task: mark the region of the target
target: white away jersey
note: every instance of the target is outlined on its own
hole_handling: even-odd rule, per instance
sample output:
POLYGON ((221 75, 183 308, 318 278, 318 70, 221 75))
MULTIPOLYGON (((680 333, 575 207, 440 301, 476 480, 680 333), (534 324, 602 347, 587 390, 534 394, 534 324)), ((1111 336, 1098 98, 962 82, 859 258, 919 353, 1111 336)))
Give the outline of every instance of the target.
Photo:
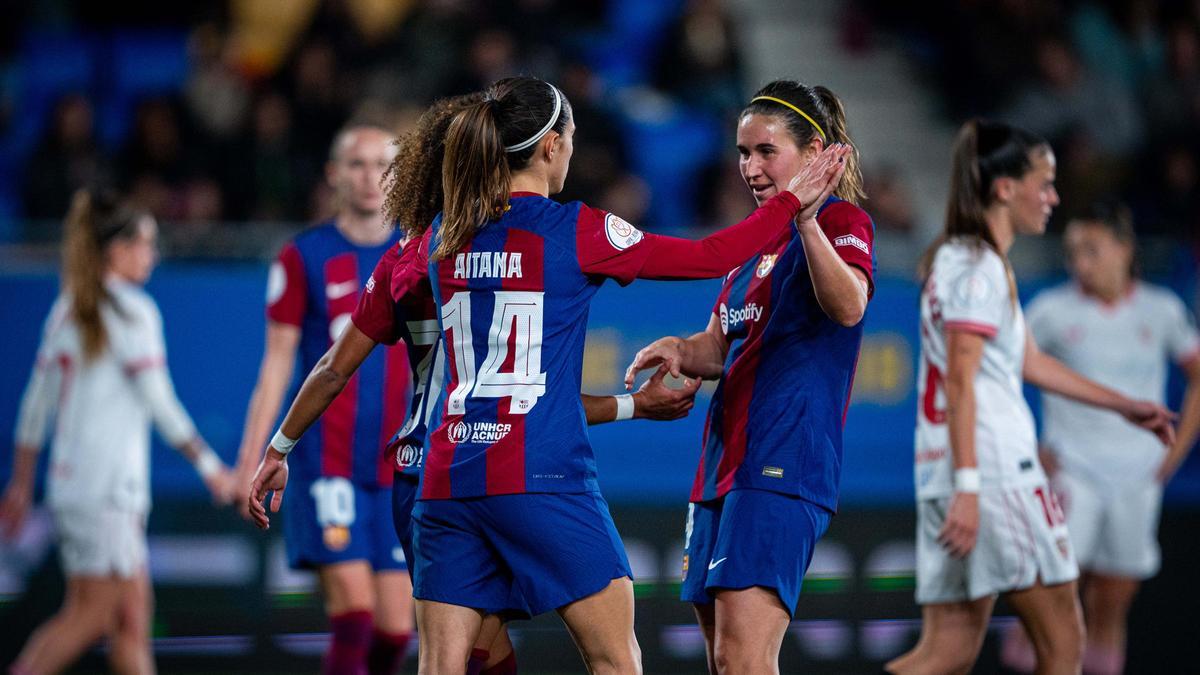
MULTIPOLYGON (((1169 360, 1181 363, 1200 356, 1200 338, 1182 302, 1169 290, 1137 282, 1128 295, 1112 305, 1086 295, 1073 283, 1044 291, 1030 304, 1028 317, 1031 332, 1040 348, 1083 375, 1132 398, 1164 403, 1169 360)), ((1131 425, 1119 414, 1081 404, 1052 394, 1044 394, 1043 444, 1052 449, 1068 473, 1108 484, 1150 480, 1164 456, 1165 449, 1152 433, 1131 425)))
POLYGON ((1022 373, 1026 336, 1025 320, 1018 304, 1011 298, 1007 270, 1001 258, 988 247, 977 248, 960 240, 951 240, 938 249, 920 301, 921 357, 919 368, 918 415, 915 439, 915 477, 918 499, 929 499, 953 493, 953 466, 947 421, 944 379, 947 368, 947 329, 970 331, 986 337, 982 362, 974 383, 976 410, 975 451, 984 489, 1021 486, 1046 480, 1036 457, 1036 438, 1033 417, 1022 393, 1022 373))
MULTIPOLYGON (((47 483, 47 501, 50 506, 110 507, 143 513, 149 510, 149 427, 157 401, 146 401, 145 389, 138 388, 138 379, 144 371, 159 370, 156 376, 165 376, 165 350, 159 311, 153 300, 140 288, 123 282, 109 281, 108 287, 118 309, 109 304, 102 305, 101 314, 108 340, 103 351, 89 362, 84 360, 81 334, 69 310, 71 298, 60 294, 46 321, 34 371, 24 399, 18 429, 18 442, 41 447, 49 414, 57 408, 47 483)), ((181 410, 182 418, 170 426, 168 441, 179 444, 196 435, 190 420, 181 410)), ((163 392, 175 402, 173 388, 163 392)))

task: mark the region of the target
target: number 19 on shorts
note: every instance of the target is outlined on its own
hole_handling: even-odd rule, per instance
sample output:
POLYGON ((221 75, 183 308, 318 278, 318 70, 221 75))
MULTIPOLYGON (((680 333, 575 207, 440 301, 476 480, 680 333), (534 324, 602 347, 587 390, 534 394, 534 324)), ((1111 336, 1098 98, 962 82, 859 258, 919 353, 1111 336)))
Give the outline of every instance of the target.
POLYGON ((471 325, 471 292, 457 292, 442 306, 442 319, 453 359, 457 385, 448 395, 447 410, 449 415, 464 415, 467 397, 488 398, 511 397, 509 414, 527 414, 546 391, 546 373, 541 370, 541 352, 543 332, 544 293, 524 291, 495 291, 493 314, 487 338, 487 354, 481 367, 477 370, 471 325), (511 368, 511 372, 501 372, 502 368, 511 368))

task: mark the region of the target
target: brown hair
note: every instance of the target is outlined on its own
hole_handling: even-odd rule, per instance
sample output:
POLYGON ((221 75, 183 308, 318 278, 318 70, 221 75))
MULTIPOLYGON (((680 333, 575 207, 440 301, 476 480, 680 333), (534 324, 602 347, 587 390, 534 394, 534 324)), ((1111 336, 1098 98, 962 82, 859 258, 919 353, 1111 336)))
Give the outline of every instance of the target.
POLYGON ((444 197, 442 170, 446 134, 451 121, 455 115, 466 107, 482 100, 483 93, 473 93, 435 101, 419 118, 414 129, 397 141, 399 150, 383 177, 385 200, 383 210, 386 221, 395 221, 397 227, 408 237, 421 236, 442 208, 444 197))
POLYGON ((987 246, 999 255, 1008 273, 1011 299, 1015 302, 1017 297, 1014 275, 1005 252, 1000 249, 986 221, 986 210, 994 200, 993 185, 1001 177, 1020 178, 1031 169, 1033 152, 1049 152, 1050 145, 1041 136, 1008 124, 972 118, 962 126, 954 144, 950 189, 943 232, 926 251, 919 264, 919 274, 923 281, 929 277, 934 256, 941 245, 951 238, 967 238, 980 247, 987 246))
POLYGON ((769 115, 781 118, 797 146, 802 148, 809 143, 814 136, 823 137, 824 144, 841 143, 852 146, 852 151, 846 158, 847 166, 834 195, 857 206, 866 198, 860 164, 859 152, 849 136, 845 110, 840 98, 825 86, 809 86, 792 80, 776 80, 759 89, 741 113, 741 117, 753 114, 769 115), (761 97, 769 97, 786 101, 786 105, 767 99, 755 100, 761 97), (794 106, 812 119, 806 119, 789 106, 794 106), (819 133, 814 123, 820 126, 823 135, 819 133))
POLYGON ((562 133, 571 118, 570 106, 562 92, 548 83, 530 76, 501 79, 486 90, 481 100, 467 106, 455 114, 447 130, 442 168, 442 183, 445 188, 439 242, 430 258, 434 260, 442 259, 465 247, 481 225, 502 215, 508 206, 512 173, 527 166, 539 143, 511 151, 505 149, 521 145, 537 136, 538 131, 549 124, 551 131, 562 133))
POLYGON ((116 196, 108 192, 82 189, 74 194, 65 225, 62 274, 64 289, 70 298, 71 313, 81 333, 85 360, 91 360, 100 354, 108 343, 101 317, 102 304, 114 302, 104 282, 107 264, 105 254, 110 244, 117 240, 128 240, 137 235, 137 223, 147 214, 122 204, 116 196))

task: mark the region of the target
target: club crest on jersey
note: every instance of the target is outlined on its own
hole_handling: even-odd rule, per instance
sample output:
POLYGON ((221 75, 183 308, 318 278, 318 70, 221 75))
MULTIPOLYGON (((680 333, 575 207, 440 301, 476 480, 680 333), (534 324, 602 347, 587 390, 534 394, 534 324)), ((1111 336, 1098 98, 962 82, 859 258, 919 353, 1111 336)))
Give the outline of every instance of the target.
POLYGON ((605 233, 610 244, 619 251, 625 250, 641 241, 643 237, 643 233, 631 224, 614 214, 608 213, 605 219, 605 233))
POLYGON ((777 260, 778 256, 777 254, 772 254, 768 255, 763 255, 756 270, 757 277, 764 278, 768 275, 773 268, 777 260))

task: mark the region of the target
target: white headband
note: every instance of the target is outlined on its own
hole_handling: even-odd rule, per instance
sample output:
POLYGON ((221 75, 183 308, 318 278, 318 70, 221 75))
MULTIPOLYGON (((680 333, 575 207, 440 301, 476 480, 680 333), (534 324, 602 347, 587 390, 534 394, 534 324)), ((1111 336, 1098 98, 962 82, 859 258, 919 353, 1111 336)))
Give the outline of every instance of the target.
POLYGON ((525 149, 536 143, 540 139, 553 127, 558 120, 562 106, 562 98, 558 90, 554 85, 547 83, 551 89, 555 99, 553 112, 550 119, 544 127, 527 140, 517 144, 505 147, 504 150, 507 153, 517 152, 525 149))

